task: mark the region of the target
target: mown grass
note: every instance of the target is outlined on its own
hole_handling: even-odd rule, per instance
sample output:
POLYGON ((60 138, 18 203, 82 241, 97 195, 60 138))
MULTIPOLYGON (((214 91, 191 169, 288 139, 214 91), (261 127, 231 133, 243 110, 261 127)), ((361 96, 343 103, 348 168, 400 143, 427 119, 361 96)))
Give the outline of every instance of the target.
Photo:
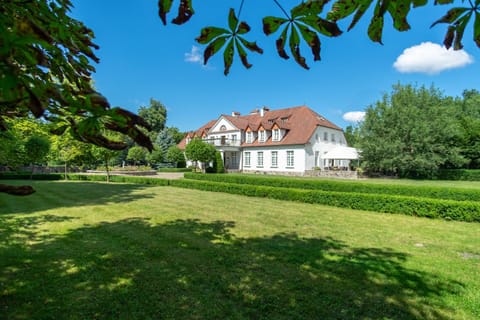
POLYGON ((128 184, 115 184, 57 181, 53 182, 33 181, 37 193, 27 197, 0 196, 0 318, 17 319, 475 319, 480 317, 480 225, 360 211, 176 188, 128 184))

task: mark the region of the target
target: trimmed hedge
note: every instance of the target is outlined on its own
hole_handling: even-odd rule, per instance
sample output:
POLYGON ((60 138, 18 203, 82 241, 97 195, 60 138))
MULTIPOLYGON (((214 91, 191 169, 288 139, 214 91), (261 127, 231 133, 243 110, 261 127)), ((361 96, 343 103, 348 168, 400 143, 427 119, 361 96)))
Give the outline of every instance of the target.
MULTIPOLYGON (((11 180, 30 180, 31 176, 31 174, 27 172, 3 172, 5 173, 0 173, 0 179, 11 180)), ((33 174, 32 179, 33 180, 60 180, 64 179, 64 174, 60 174, 54 173, 56 174, 33 174)))
POLYGON ((472 222, 480 222, 480 204, 476 202, 466 201, 442 200, 419 198, 405 196, 372 194, 349 192, 324 191, 320 190, 305 190, 289 188, 282 188, 267 186, 259 186, 243 184, 226 183, 209 181, 189 180, 184 179, 182 180, 173 180, 169 181, 169 185, 177 187, 187 188, 217 192, 223 192, 248 196, 262 197, 275 199, 319 204, 352 209, 373 211, 387 213, 397 213, 415 216, 472 222))
POLYGON ((160 168, 156 170, 158 171, 156 172, 192 172, 192 169, 188 168, 160 168))
POLYGON ((408 196, 425 198, 438 199, 461 201, 480 201, 480 190, 460 188, 451 188, 418 186, 393 185, 385 184, 376 184, 353 181, 337 181, 321 179, 295 179, 283 177, 272 177, 245 175, 224 175, 208 174, 185 173, 184 177, 188 179, 231 183, 279 187, 328 191, 355 193, 394 195, 408 196))
MULTIPOLYGON (((129 176, 113 175, 109 177, 111 182, 126 183, 144 184, 151 185, 156 185, 167 186, 169 181, 168 179, 151 178, 147 177, 129 176)), ((68 180, 79 181, 106 182, 107 178, 106 175, 101 174, 97 175, 79 174, 67 174, 68 180)), ((31 180, 64 180, 64 174, 34 174, 31 180)), ((30 180, 30 174, 22 173, 13 173, 5 174, 0 174, 0 179, 19 180, 30 180)))
MULTIPOLYGON (((156 185, 165 186, 169 185, 169 180, 165 179, 153 178, 146 177, 130 176, 114 175, 110 177, 110 182, 125 183, 143 184, 152 185, 156 185)), ((106 175, 95 175, 73 174, 68 174, 68 179, 72 180, 83 181, 87 181, 106 182, 106 175)))
POLYGON ((455 169, 451 169, 453 170, 440 170, 437 175, 436 178, 440 180, 454 180, 475 181, 480 181, 480 170, 455 169))
MULTIPOLYGON (((216 192, 220 192, 255 197, 261 197, 281 200, 303 202, 360 210, 364 210, 388 213, 396 213, 422 217, 439 218, 450 220, 473 222, 480 222, 480 202, 431 199, 397 195, 331 191, 280 187, 232 183, 186 179, 170 180, 146 177, 126 176, 111 176, 110 181, 117 182, 177 187, 216 192)), ((72 180, 89 181, 106 181, 106 175, 93 175, 69 174, 68 178, 72 180)), ((56 180, 63 179, 63 174, 33 175, 40 180, 56 180)), ((29 179, 29 175, 25 174, 5 175, 1 174, 0 178, 6 177, 10 179, 29 179)))

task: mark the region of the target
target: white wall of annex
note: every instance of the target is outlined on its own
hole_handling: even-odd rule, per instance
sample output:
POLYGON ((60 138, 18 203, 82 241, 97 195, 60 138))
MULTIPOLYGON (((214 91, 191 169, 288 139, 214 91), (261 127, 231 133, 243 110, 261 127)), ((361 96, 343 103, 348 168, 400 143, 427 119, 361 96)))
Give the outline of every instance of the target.
POLYGON ((300 145, 298 146, 278 146, 254 148, 244 148, 242 154, 244 166, 244 156, 245 152, 250 152, 251 158, 251 163, 250 167, 243 167, 244 170, 249 171, 283 172, 305 172, 305 149, 300 145), (287 151, 294 151, 294 167, 287 167, 287 151), (278 151, 278 163, 277 167, 272 167, 272 151, 278 151), (263 152, 263 166, 258 166, 257 162, 258 156, 258 152, 263 152))

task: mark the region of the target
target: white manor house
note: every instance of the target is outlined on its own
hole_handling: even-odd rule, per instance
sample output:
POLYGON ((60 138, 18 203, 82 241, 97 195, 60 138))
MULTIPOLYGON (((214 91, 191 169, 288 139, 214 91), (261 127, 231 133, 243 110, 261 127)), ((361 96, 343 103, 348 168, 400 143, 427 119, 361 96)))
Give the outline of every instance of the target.
POLYGON ((300 106, 285 109, 271 110, 266 107, 254 110, 246 116, 234 111, 231 115, 220 115, 218 119, 212 120, 197 130, 188 133, 178 146, 182 149, 194 138, 199 138, 213 145, 221 153, 226 170, 253 173, 285 174, 302 175, 311 170, 322 171, 333 169, 338 170, 348 170, 351 160, 358 158, 356 149, 348 147, 346 141, 343 130, 306 106, 300 106))

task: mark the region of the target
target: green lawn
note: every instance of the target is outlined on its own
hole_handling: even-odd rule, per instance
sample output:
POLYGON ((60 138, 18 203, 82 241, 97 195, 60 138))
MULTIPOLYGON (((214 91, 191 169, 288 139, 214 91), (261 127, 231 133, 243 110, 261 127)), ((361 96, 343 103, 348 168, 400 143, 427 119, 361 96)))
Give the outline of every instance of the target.
POLYGON ((329 207, 167 187, 151 187, 142 185, 75 182, 52 182, 32 181, 37 193, 26 198, 0 194, 0 319, 480 319, 480 224, 454 222, 350 210, 329 207))

